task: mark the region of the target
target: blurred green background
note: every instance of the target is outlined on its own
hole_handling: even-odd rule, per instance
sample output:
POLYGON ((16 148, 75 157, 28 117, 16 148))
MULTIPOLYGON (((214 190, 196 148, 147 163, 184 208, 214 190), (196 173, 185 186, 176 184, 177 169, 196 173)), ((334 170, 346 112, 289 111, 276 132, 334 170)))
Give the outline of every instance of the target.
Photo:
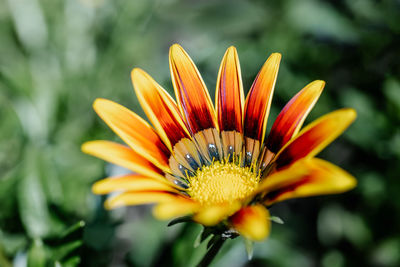
POLYGON ((102 206, 104 198, 91 194, 90 187, 97 180, 123 170, 81 153, 80 146, 84 141, 96 139, 118 140, 92 110, 91 105, 95 98, 102 97, 116 101, 143 115, 131 86, 129 74, 132 67, 141 67, 171 92, 168 58, 168 47, 176 42, 181 44, 193 58, 213 95, 219 64, 226 48, 233 44, 238 50, 246 91, 268 55, 273 52, 282 52, 283 56, 268 126, 286 102, 307 83, 317 79, 324 79, 328 86, 306 122, 340 107, 354 107, 358 113, 358 119, 345 134, 319 155, 341 166, 357 177, 359 183, 356 189, 346 194, 288 201, 272 207, 271 212, 285 221, 284 225, 274 224, 269 240, 255 245, 253 260, 248 262, 241 237, 226 243, 213 266, 314 266, 332 267, 353 266, 400 266, 400 9, 400 1, 379 0, 301 1, 291 0, 207 1, 151 0, 0 0, 0 266, 193 266, 205 252, 204 245, 194 250, 193 243, 201 228, 193 223, 166 227, 167 222, 153 220, 149 207, 125 208, 106 213, 102 206))

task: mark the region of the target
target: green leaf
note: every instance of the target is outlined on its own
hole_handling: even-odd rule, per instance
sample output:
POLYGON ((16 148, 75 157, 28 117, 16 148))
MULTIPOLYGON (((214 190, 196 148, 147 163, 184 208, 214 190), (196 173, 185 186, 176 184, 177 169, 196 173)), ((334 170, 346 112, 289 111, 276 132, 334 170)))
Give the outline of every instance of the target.
POLYGON ((16 204, 17 188, 17 183, 19 178, 20 170, 18 164, 17 166, 3 175, 0 179, 0 191, 1 203, 0 222, 3 220, 13 216, 16 210, 15 208, 16 204))
POLYGON ((184 216, 182 217, 181 217, 174 219, 173 220, 169 222, 167 226, 169 227, 174 225, 177 224, 191 221, 191 216, 184 216))
POLYGON ((45 196, 38 173, 37 164, 38 166, 38 154, 35 148, 27 148, 27 152, 25 156, 24 167, 24 175, 18 185, 18 196, 19 212, 24 226, 30 237, 43 237, 49 234, 50 217, 45 196))
POLYGON ((217 243, 222 239, 221 235, 213 235, 209 242, 207 244, 207 249, 210 249, 213 245, 217 243))
POLYGON ((5 251, 4 253, 4 249, 1 245, 0 248, 0 266, 7 267, 11 267, 12 265, 12 264, 6 255, 5 251))
POLYGON ((79 266, 79 265, 81 261, 80 257, 77 256, 69 258, 67 261, 66 261, 62 263, 62 267, 74 267, 79 266))
POLYGON ((203 227, 203 228, 199 233, 196 238, 194 244, 194 248, 196 248, 204 241, 208 238, 208 237, 213 236, 213 229, 209 227, 203 227))
MULTIPOLYGON (((21 234, 11 233, 2 232, 0 229, 0 250, 3 249, 4 253, 7 255, 12 255, 18 253, 16 252, 27 247, 28 241, 25 235, 21 234)), ((0 266, 2 266, 1 263, 0 266)))
MULTIPOLYGON (((82 238, 83 240, 83 228, 86 224, 82 221, 79 221, 68 228, 62 232, 59 236, 54 239, 46 240, 46 244, 49 250, 50 257, 54 263, 54 265, 69 266, 77 266, 77 264, 73 265, 66 265, 65 262, 69 262, 71 258, 77 258, 80 262, 79 254, 79 250, 83 243, 82 238)), ((71 262, 75 263, 75 260, 71 262)))
POLYGON ((400 83, 398 80, 391 78, 393 79, 387 79, 384 84, 384 93, 386 98, 388 102, 393 104, 396 107, 397 111, 400 111, 400 83))
POLYGON ((347 42, 355 42, 359 39, 359 34, 349 19, 336 10, 333 6, 328 3, 323 1, 307 0, 301 1, 292 1, 288 2, 287 21, 293 25, 297 30, 317 35, 327 36, 339 40, 347 42))
POLYGON ((85 222, 83 221, 79 221, 65 230, 59 237, 59 239, 63 239, 66 238, 77 231, 81 230, 85 225, 85 222))
POLYGON ((194 242, 193 247, 196 248, 199 246, 200 246, 201 242, 202 233, 203 233, 205 228, 203 228, 196 237, 196 238, 194 242))
POLYGON ((83 242, 84 241, 79 240, 75 240, 77 241, 70 242, 64 245, 59 248, 54 252, 53 251, 53 256, 52 258, 58 261, 61 261, 67 259, 69 255, 82 246, 83 242))
POLYGON ((42 267, 46 266, 46 252, 42 242, 41 239, 35 239, 32 244, 29 250, 28 255, 28 267, 42 267))

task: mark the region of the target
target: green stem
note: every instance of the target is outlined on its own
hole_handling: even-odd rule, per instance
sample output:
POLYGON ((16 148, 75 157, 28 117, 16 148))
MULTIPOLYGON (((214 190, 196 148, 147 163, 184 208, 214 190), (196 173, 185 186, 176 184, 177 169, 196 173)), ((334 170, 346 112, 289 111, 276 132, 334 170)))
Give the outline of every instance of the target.
POLYGON ((208 249, 208 250, 200 262, 197 266, 198 267, 205 267, 209 266, 209 265, 218 253, 220 249, 224 243, 226 239, 221 237, 208 249))

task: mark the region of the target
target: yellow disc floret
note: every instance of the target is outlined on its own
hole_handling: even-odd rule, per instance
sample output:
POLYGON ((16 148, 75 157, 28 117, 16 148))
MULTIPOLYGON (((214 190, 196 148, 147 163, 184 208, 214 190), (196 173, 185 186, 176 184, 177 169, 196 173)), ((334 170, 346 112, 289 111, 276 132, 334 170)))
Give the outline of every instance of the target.
POLYGON ((194 199, 205 205, 209 205, 227 202, 231 202, 235 200, 242 200, 251 194, 257 186, 260 178, 259 174, 252 171, 250 167, 241 167, 234 163, 222 161, 224 162, 217 161, 208 166, 204 166, 196 171, 195 175, 189 178, 189 183, 188 194, 194 199))

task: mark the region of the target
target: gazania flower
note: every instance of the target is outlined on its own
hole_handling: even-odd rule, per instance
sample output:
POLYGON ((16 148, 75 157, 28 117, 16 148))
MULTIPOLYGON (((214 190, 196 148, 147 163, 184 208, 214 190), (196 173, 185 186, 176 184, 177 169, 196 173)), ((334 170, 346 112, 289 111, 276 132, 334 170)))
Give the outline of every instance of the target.
POLYGON ((269 234, 271 218, 267 207, 286 199, 343 192, 353 188, 356 183, 355 179, 342 169, 324 160, 313 157, 336 138, 352 123, 356 116, 354 109, 341 109, 327 114, 300 130, 306 117, 320 96, 325 83, 321 81, 315 81, 307 85, 287 103, 276 119, 267 137, 266 132, 267 121, 281 57, 280 53, 274 53, 268 58, 255 79, 246 98, 244 96, 238 57, 235 47, 228 48, 222 60, 216 85, 215 108, 199 72, 191 59, 181 46, 175 44, 170 49, 169 62, 176 101, 143 70, 135 68, 130 75, 138 99, 152 126, 130 110, 110 100, 98 99, 93 103, 95 111, 128 146, 106 141, 90 141, 81 146, 84 152, 131 170, 132 174, 104 179, 94 184, 93 191, 97 194, 120 193, 108 199, 105 204, 106 208, 154 203, 154 215, 161 219, 170 219, 183 216, 207 227, 222 226, 226 231, 237 233, 251 240, 262 240, 269 234))

